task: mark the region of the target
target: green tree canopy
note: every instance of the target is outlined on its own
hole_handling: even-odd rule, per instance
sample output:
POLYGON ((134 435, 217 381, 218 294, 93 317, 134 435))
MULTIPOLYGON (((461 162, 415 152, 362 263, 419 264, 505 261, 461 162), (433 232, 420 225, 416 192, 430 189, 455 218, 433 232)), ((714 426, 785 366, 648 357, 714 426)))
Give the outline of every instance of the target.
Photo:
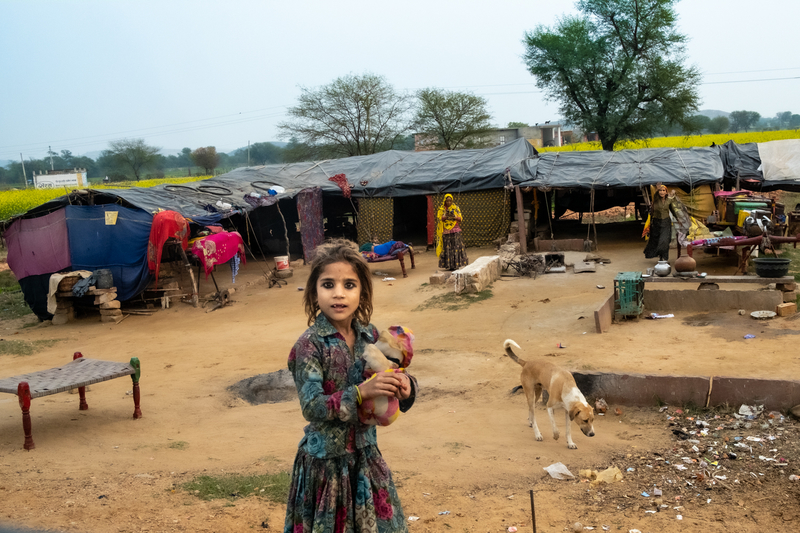
POLYGON ((761 117, 759 113, 752 111, 741 110, 739 111, 734 111, 730 113, 730 121, 731 125, 730 127, 733 131, 737 132, 744 128, 746 133, 749 129, 757 124, 761 117))
POLYGON ((707 129, 710 133, 715 134, 719 134, 727 132, 730 127, 730 121, 727 117, 720 115, 710 120, 707 129))
POLYGON ((220 157, 214 146, 210 146, 206 147, 200 147, 191 152, 191 158, 195 165, 204 169, 207 175, 212 175, 214 170, 219 164, 220 157))
POLYGON ((513 121, 508 123, 507 128, 516 128, 529 127, 529 124, 524 122, 515 122, 513 121))
POLYGON ((800 128, 800 114, 793 114, 790 118, 788 124, 789 128, 793 129, 797 129, 800 128))
POLYGON ((548 99, 559 103, 562 116, 570 123, 576 124, 585 132, 596 132, 604 150, 612 150, 619 140, 649 138, 666 123, 684 127, 697 108, 698 100, 697 88, 700 78, 698 69, 684 65, 685 36, 677 32, 674 5, 677 0, 579 0, 576 5, 581 14, 561 17, 552 29, 541 25, 525 35, 525 62, 540 89, 544 90, 548 99))
POLYGON ((487 102, 484 98, 468 93, 456 92, 433 88, 427 88, 417 92, 418 104, 414 124, 418 132, 437 139, 436 147, 440 149, 454 150, 461 148, 472 148, 478 146, 477 138, 494 128, 490 122, 491 116, 486 109, 487 102))
POLYGON ((158 160, 159 152, 160 148, 147 145, 143 139, 121 139, 123 140, 111 141, 109 145, 108 155, 114 158, 119 165, 132 171, 136 180, 139 181, 142 171, 155 165, 158 160))
MULTIPOLYGON (((282 162, 282 154, 283 150, 279 147, 269 142, 258 142, 250 145, 250 162, 254 165, 263 165, 273 163, 278 163, 282 162)), ((247 161, 247 149, 245 148, 239 150, 244 157, 247 161)))
POLYGON ((382 76, 367 73, 362 75, 349 75, 338 78, 329 84, 316 89, 301 87, 301 94, 297 105, 288 109, 289 120, 278 125, 284 138, 296 138, 298 143, 313 147, 323 146, 325 151, 337 157, 342 157, 371 154, 391 149, 410 128, 408 115, 413 102, 408 95, 397 92, 382 76))

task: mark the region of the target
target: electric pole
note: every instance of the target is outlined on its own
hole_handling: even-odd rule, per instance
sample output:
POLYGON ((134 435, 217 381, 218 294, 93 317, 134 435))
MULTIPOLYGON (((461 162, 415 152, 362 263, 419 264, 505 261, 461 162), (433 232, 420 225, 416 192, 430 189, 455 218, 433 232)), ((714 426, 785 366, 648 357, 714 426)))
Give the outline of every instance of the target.
POLYGON ((22 168, 25 185, 26 190, 28 187, 27 179, 24 164, 24 159, 22 153, 20 153, 22 168))
POLYGON ((250 165, 250 142, 248 139, 248 166, 247 164, 248 168, 250 165))
POLYGON ((51 166, 51 170, 54 170, 53 161, 52 155, 53 153, 50 146, 48 146, 48 152, 50 159, 51 166))

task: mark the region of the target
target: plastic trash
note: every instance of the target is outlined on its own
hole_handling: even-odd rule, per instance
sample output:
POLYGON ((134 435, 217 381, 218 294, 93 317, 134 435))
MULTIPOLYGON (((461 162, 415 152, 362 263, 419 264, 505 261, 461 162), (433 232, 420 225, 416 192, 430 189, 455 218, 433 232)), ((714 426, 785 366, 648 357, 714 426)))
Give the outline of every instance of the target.
POLYGON ((419 517, 417 516, 409 516, 408 519, 409 522, 419 521, 419 517))
POLYGON ((392 277, 386 277, 381 280, 385 282, 388 281, 395 281, 396 279, 392 277))
POLYGON ((608 405, 604 398, 600 398, 596 400, 595 405, 595 410, 596 412, 601 414, 606 412, 608 408, 608 405))
POLYGON ((574 476, 563 463, 559 462, 543 468, 552 478, 560 480, 564 480, 570 478, 574 478, 574 476))
POLYGON ((647 318, 652 319, 656 319, 673 318, 675 314, 669 313, 671 314, 666 314, 660 315, 656 313, 650 313, 647 317, 647 318))
POLYGON ((438 513, 440 515, 449 515, 450 513, 450 511, 443 511, 438 513))
POLYGON ((747 339, 752 339, 756 337, 754 334, 747 334, 742 338, 747 339))
POLYGON ((511 526, 507 528, 508 533, 515 533, 519 530, 514 526, 511 526))
POLYGON ((602 483, 610 484, 619 481, 623 480, 623 475, 618 467, 609 467, 609 468, 597 474, 596 479, 592 481, 591 485, 596 486, 602 483))

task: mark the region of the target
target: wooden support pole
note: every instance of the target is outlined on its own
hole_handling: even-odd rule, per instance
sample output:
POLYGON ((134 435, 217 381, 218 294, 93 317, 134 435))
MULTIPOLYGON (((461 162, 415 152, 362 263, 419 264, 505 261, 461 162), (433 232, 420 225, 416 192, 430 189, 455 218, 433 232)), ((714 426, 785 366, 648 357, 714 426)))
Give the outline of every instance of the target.
MULTIPOLYGON (((78 387, 79 397, 80 401, 79 402, 79 410, 88 410, 88 405, 86 401, 86 394, 85 396, 86 386, 82 387, 78 387)), ((73 361, 83 357, 81 352, 74 352, 73 357, 73 361)))
POLYGON ((526 223, 524 217, 524 211, 522 201, 522 193, 519 186, 514 186, 517 206, 518 227, 520 246, 520 254, 527 254, 527 232, 526 223))
POLYGON ((133 383, 133 396, 135 409, 133 416, 134 419, 138 419, 142 418, 142 415, 140 407, 140 394, 139 381, 141 372, 139 359, 137 357, 133 357, 130 361, 131 366, 135 369, 135 373, 131 375, 133 383))
POLYGON ((17 393, 20 407, 22 411, 22 416, 24 435, 24 450, 31 450, 35 448, 35 445, 32 438, 32 429, 30 413, 31 397, 30 388, 28 383, 24 381, 19 383, 17 393))
POLYGON ((198 308, 198 295, 199 291, 198 284, 195 278, 192 270, 191 265, 185 252, 180 244, 178 247, 190 277, 192 284, 193 291, 192 294, 192 301, 193 307, 198 308))

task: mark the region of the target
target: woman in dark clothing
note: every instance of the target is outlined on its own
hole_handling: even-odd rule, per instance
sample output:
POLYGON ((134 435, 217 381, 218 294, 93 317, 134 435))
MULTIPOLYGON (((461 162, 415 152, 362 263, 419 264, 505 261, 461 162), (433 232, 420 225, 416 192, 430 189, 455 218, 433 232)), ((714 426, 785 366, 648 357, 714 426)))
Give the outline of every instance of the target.
POLYGON ((671 212, 676 218, 679 216, 679 209, 677 205, 677 200, 667 194, 667 187, 660 183, 657 187, 657 192, 651 205, 649 239, 645 248, 644 253, 646 258, 654 258, 658 256, 659 260, 668 261, 670 240, 671 242, 672 226, 670 215, 671 212))

